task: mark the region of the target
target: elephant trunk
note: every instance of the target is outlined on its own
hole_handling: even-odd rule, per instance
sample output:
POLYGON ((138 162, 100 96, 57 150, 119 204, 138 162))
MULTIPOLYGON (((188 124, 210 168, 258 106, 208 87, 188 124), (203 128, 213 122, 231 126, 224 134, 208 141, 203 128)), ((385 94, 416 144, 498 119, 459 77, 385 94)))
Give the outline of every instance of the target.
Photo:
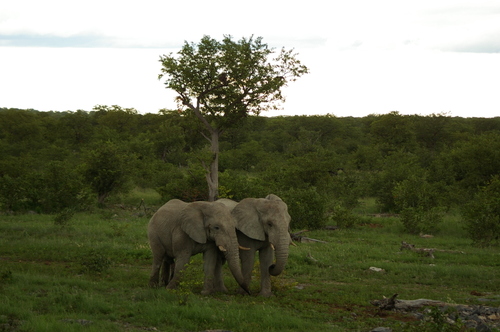
POLYGON ((286 233, 287 237, 284 239, 280 239, 279 243, 275 247, 275 251, 276 263, 271 265, 269 268, 269 272, 271 276, 276 276, 280 275, 283 271, 287 262, 288 258, 289 250, 289 238, 288 233, 286 233))
POLYGON ((239 246, 235 236, 234 243, 231 243, 230 247, 225 251, 223 251, 226 260, 229 268, 233 276, 242 289, 246 291, 250 295, 249 287, 244 280, 240 264, 239 251, 239 246))

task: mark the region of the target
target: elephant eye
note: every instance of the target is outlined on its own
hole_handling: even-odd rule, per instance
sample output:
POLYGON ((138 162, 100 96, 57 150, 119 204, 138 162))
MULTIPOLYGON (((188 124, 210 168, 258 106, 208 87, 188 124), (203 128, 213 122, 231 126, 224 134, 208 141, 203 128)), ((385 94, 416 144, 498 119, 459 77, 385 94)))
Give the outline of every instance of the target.
POLYGON ((219 226, 214 226, 213 229, 217 231, 221 229, 220 228, 219 226))

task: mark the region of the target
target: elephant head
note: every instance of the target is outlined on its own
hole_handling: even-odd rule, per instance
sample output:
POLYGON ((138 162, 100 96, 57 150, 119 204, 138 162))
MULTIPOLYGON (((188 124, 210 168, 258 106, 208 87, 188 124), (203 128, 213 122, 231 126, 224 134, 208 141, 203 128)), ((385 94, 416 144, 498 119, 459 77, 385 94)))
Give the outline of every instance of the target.
POLYGON ((269 273, 274 276, 281 274, 287 262, 291 240, 289 232, 289 226, 291 218, 288 212, 287 206, 277 195, 270 195, 265 198, 247 198, 240 201, 234 208, 232 212, 236 222, 236 228, 241 232, 250 238, 261 241, 268 241, 270 246, 274 249, 276 262, 269 267, 269 273))
POLYGON ((203 244, 210 242, 215 242, 216 247, 220 250, 228 263, 229 268, 233 276, 240 286, 248 292, 248 288, 244 281, 241 271, 239 255, 239 249, 241 248, 238 243, 235 228, 235 223, 229 209, 221 203, 213 202, 192 202, 181 212, 181 229, 193 240, 198 243, 203 244))

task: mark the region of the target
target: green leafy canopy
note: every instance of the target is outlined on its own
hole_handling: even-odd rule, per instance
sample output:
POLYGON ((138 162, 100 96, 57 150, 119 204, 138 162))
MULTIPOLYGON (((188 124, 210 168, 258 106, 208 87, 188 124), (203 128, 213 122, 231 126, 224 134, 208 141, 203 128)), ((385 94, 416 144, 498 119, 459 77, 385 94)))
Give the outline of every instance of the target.
POLYGON ((229 126, 239 119, 250 113, 259 115, 262 110, 277 109, 285 99, 281 92, 281 88, 302 75, 308 73, 308 69, 297 60, 292 50, 281 49, 279 53, 262 42, 262 37, 254 38, 243 38, 235 42, 230 35, 226 35, 221 42, 205 35, 198 44, 186 42, 176 56, 171 53, 160 57, 162 68, 158 79, 164 79, 166 88, 174 90, 177 94, 177 100, 179 107, 182 111, 193 111, 198 117, 203 116, 209 122, 216 120, 218 128, 229 126))

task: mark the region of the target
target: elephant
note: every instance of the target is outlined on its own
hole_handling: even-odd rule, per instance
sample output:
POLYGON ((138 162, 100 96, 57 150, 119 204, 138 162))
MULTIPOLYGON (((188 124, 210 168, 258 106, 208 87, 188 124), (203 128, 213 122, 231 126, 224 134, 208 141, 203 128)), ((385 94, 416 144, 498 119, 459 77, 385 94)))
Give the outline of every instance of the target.
POLYGON ((270 276, 276 276, 282 273, 287 262, 288 258, 290 244, 292 243, 289 231, 289 226, 291 218, 289 214, 287 205, 277 195, 271 194, 264 198, 246 198, 238 202, 224 198, 217 200, 231 209, 231 213, 235 219, 237 232, 238 241, 241 246, 251 249, 249 250, 240 250, 240 257, 242 264, 242 271, 246 286, 250 285, 256 250, 259 251, 260 270, 261 280, 261 287, 259 295, 268 297, 273 295, 271 288, 271 280, 270 276), (276 263, 273 262, 274 258, 276 255, 276 263))
POLYGON ((223 282, 222 267, 226 259, 233 276, 242 289, 248 293, 248 287, 243 277, 240 264, 239 249, 235 228, 235 223, 230 211, 225 205, 217 202, 210 202, 200 201, 189 203, 176 199, 172 199, 162 206, 151 218, 148 225, 148 237, 153 257, 152 269, 149 283, 151 287, 160 287, 160 270, 162 270, 162 284, 165 284, 167 289, 175 289, 178 285, 181 276, 181 272, 190 261, 190 257, 199 253, 203 253, 205 279, 202 292, 203 296, 215 292, 228 292, 223 282))

